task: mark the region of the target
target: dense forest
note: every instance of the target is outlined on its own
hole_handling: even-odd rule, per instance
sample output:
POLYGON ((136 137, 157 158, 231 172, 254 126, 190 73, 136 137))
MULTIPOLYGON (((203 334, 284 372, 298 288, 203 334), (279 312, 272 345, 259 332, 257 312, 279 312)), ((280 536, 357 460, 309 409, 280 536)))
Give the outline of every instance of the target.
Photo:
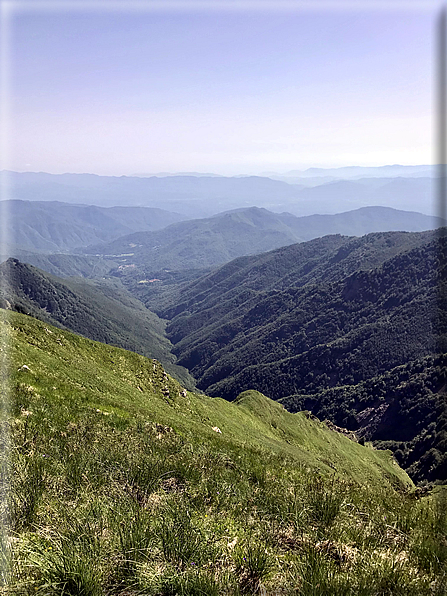
MULTIPOLYGON (((301 280, 285 265, 294 285, 286 286, 287 282, 279 271, 277 284, 273 273, 269 284, 265 266, 258 270, 253 282, 234 283, 234 276, 225 275, 223 284, 215 284, 216 278, 239 264, 234 262, 205 279, 195 282, 185 293, 189 300, 161 313, 171 320, 167 329, 181 363, 193 372, 201 388, 231 399, 238 388, 253 383, 275 399, 302 392, 311 393, 332 386, 357 383, 399 365, 437 351, 435 338, 442 341, 439 323, 434 320, 438 295, 438 276, 443 274, 445 242, 417 234, 417 240, 426 241, 418 247, 403 251, 404 246, 396 247, 397 241, 413 236, 388 233, 349 241, 340 237, 327 237, 324 242, 332 244, 331 250, 323 249, 326 253, 300 263, 296 258, 296 251, 281 249, 282 254, 295 253, 295 267, 301 269, 301 280), (265 291, 255 289, 262 278, 267 278, 265 291), (387 240, 395 243, 390 251, 380 249, 387 240), (227 292, 221 291, 229 276, 233 284, 227 292), (369 268, 371 259, 384 262, 379 267, 369 268), (209 282, 213 289, 202 291, 203 285, 209 282), (396 253, 399 247, 402 252, 387 259, 389 252, 396 253), (374 240, 379 243, 379 250, 372 250, 374 240), (363 248, 363 264, 358 257, 363 248), (401 341, 407 333, 409 341, 401 341), (195 300, 191 288, 197 292, 195 300), (351 268, 354 272, 344 275, 351 268)), ((325 245, 313 241, 320 250, 325 245)))
POLYGON ((373 440, 375 447, 392 450, 398 462, 410 475, 415 481, 447 479, 447 402, 445 390, 447 379, 447 355, 443 354, 416 360, 395 368, 385 374, 374 377, 355 385, 347 385, 326 389, 312 395, 296 395, 279 400, 290 411, 310 410, 320 419, 328 419, 343 427, 353 430, 361 442, 373 440))

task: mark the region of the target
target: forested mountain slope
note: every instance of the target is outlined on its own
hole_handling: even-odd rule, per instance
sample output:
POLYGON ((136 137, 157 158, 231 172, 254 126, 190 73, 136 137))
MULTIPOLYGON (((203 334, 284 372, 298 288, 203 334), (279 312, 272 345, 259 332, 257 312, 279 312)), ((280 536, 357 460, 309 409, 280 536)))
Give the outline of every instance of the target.
POLYGON ((162 282, 158 293, 151 284, 138 284, 139 297, 162 317, 170 319, 168 326, 125 291, 118 280, 87 282, 83 280, 59 280, 12 259, 1 266, 0 271, 10 286, 2 304, 74 330, 81 334, 158 358, 179 378, 193 386, 186 369, 197 379, 197 386, 209 394, 233 400, 241 391, 255 389, 282 403, 292 411, 305 409, 357 432, 359 437, 388 446, 416 481, 447 479, 445 456, 444 393, 445 311, 438 308, 446 273, 447 243, 439 233, 387 232, 356 238, 333 235, 286 247, 256 256, 242 257, 188 284, 188 270, 162 282))
POLYGON ((102 281, 90 282, 80 279, 63 280, 52 276, 30 265, 24 264, 16 259, 10 259, 0 265, 0 292, 1 306, 30 315, 49 323, 73 331, 91 339, 122 347, 159 360, 164 366, 189 387, 193 387, 194 383, 187 371, 174 363, 176 359, 171 350, 172 346, 165 336, 165 323, 156 315, 148 310, 118 283, 110 281, 102 281))
POLYGON ((235 296, 243 292, 256 298, 258 293, 295 287, 300 287, 308 283, 315 283, 338 280, 358 270, 367 270, 378 266, 395 255, 425 243, 433 238, 433 232, 414 233, 396 232, 370 234, 360 238, 345 237, 338 235, 332 235, 293 245, 256 256, 241 257, 205 275, 182 288, 169 299, 168 292, 162 305, 152 298, 151 288, 147 288, 147 298, 142 289, 140 294, 143 301, 159 312, 171 319, 186 310, 188 314, 201 313, 210 307, 219 306, 219 316, 223 313, 230 312, 235 296))
POLYGON ((9 200, 2 203, 2 213, 7 215, 8 223, 8 242, 16 249, 46 252, 68 251, 79 247, 101 242, 109 242, 121 236, 134 232, 161 229, 175 222, 180 221, 186 217, 162 209, 143 207, 111 207, 107 208, 90 205, 71 204, 58 201, 37 201, 9 200))
POLYGON ((445 311, 438 308, 445 284, 447 251, 445 238, 432 233, 387 233, 368 235, 362 238, 328 237, 285 248, 256 257, 238 259, 183 288, 175 297, 177 304, 166 305, 162 315, 171 319, 167 329, 180 363, 193 373, 200 388, 213 395, 234 399, 239 391, 254 388, 294 410, 305 409, 357 432, 367 440, 382 441, 396 452, 400 462, 417 480, 447 478, 444 454, 445 429, 436 422, 444 419, 445 401, 444 393, 445 311))
POLYGON ((295 395, 279 400, 291 411, 310 410, 321 419, 327 418, 339 425, 352 429, 361 440, 372 440, 377 447, 391 449, 400 465, 408 472, 414 481, 447 481, 447 354, 444 353, 412 361, 355 385, 346 385, 325 389, 313 395, 295 395))
POLYGON ((89 279, 102 278, 112 270, 116 271, 119 266, 119 262, 109 259, 105 259, 101 257, 72 254, 58 253, 52 253, 48 254, 21 250, 12 250, 0 257, 1 262, 5 261, 9 258, 15 258, 20 261, 34 266, 46 272, 56 276, 64 278, 73 277, 80 277, 89 279))
MULTIPOLYGON (((221 395, 230 399, 235 397, 236 389, 257 388, 275 399, 305 391, 309 393, 326 387, 356 383, 414 359, 434 352, 441 332, 433 319, 436 308, 438 276, 444 271, 445 244, 436 239, 386 260, 382 253, 383 265, 362 271, 358 260, 353 273, 338 275, 332 270, 328 279, 293 285, 261 291, 236 285, 227 293, 222 292, 218 307, 213 299, 191 301, 164 314, 174 316, 168 327, 169 336, 175 344, 180 363, 190 369, 198 380, 199 386, 215 395, 221 395)), ((350 253, 348 249, 353 239, 326 258, 326 267, 330 269, 329 262, 350 253)), ((364 247, 374 240, 382 242, 387 235, 371 235, 359 240, 364 247)), ((419 236, 412 241, 421 241, 425 236, 419 236)), ((393 234, 389 233, 388 238, 393 242, 393 234)))
POLYGON ((129 256, 122 261, 133 265, 150 267, 154 270, 164 267, 177 270, 188 268, 201 268, 220 265, 244 254, 255 254, 302 240, 294 232, 292 228, 282 221, 280 216, 263 209, 251 208, 217 215, 213 217, 177 223, 157 232, 144 232, 128 235, 105 245, 93 246, 83 252, 87 254, 116 255, 129 256))

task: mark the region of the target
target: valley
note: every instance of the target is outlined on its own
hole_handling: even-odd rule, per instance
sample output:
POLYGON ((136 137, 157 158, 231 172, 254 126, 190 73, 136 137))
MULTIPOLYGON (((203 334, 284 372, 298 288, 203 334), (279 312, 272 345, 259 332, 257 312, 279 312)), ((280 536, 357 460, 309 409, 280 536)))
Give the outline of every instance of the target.
MULTIPOLYGON (((10 245, 5 252, 13 257, 1 265, 1 292, 4 306, 97 340, 155 358, 186 387, 233 401, 243 390, 257 390, 294 411, 304 409, 357 433, 363 440, 382 441, 395 452, 401 464, 419 481, 444 479, 443 429, 436 426, 444 402, 436 387, 442 387, 439 365, 427 372, 435 391, 425 390, 413 402, 428 404, 422 420, 410 424, 404 439, 396 437, 392 426, 407 406, 391 406, 395 396, 365 397, 365 386, 374 387, 401 368, 415 366, 426 357, 443 357, 445 340, 444 315, 438 303, 444 276, 445 242, 432 230, 446 222, 428 215, 376 205, 334 214, 300 216, 267 210, 264 197, 287 187, 290 200, 297 187, 296 180, 181 176, 117 179, 91 176, 2 173, 12 178, 15 200, 3 202, 11 221, 10 245), (199 219, 184 210, 192 196, 219 191, 229 207, 255 192, 257 206, 243 207, 199 219), (158 207, 164 191, 185 208, 175 213, 158 207), (84 191, 97 206, 52 200, 69 196, 81 198, 84 191), (147 206, 124 205, 141 199, 144 191, 147 206), (436 428, 430 441, 423 438, 433 423, 436 428), (121 192, 122 206, 110 206, 121 192), (35 200, 25 199, 33 189, 35 200), (376 426, 361 422, 376 419, 376 426)), ((337 185, 353 184, 376 190, 391 183, 381 168, 348 171, 315 172, 316 177, 301 175, 304 190, 329 192, 335 201, 337 185)), ((393 184, 420 185, 426 176, 435 181, 433 171, 422 168, 414 172, 397 167, 386 170, 393 184)), ((302 203, 294 197, 294 210, 302 203)))
POLYGON ((447 596, 447 59, 447 10, 438 1, 386 2, 303 2, 173 1, 27 2, 7 0, 1 5, 0 194, 0 596, 447 596))
POLYGON ((11 482, 7 505, 18 549, 8 550, 16 593, 59 594, 69 585, 72 594, 249 594, 276 588, 287 594, 298 584, 302 594, 390 595, 399 582, 404 594, 442 594, 447 556, 444 525, 439 521, 447 479, 446 324, 446 223, 427 208, 423 214, 408 208, 432 175, 425 170, 386 180, 374 171, 338 180, 335 172, 302 177, 302 184, 259 177, 236 178, 191 176, 110 179, 86 175, 14 175, 14 197, 2 203, 12 223, 0 266, 1 338, 9 401, 3 401, 2 441, 10 447, 11 482), (324 194, 336 201, 338 188, 352 208, 332 213, 324 194), (377 194, 391 188, 395 189, 393 206, 382 205, 377 194), (375 192, 375 204, 361 204, 375 192))

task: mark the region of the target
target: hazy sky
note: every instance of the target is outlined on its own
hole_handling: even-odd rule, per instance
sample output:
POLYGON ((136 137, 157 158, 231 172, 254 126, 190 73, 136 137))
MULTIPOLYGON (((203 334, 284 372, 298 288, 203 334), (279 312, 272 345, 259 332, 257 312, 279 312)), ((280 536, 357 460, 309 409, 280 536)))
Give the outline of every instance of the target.
POLYGON ((402 3, 394 10, 378 10, 372 2, 355 9, 333 3, 337 8, 310 9, 305 7, 260 10, 247 6, 234 10, 197 8, 185 2, 185 9, 157 8, 149 1, 136 10, 89 8, 75 10, 61 1, 46 9, 36 1, 31 9, 12 2, 9 17, 9 117, 8 168, 19 171, 84 172, 112 175, 169 171, 196 171, 226 174, 280 172, 313 166, 408 164, 431 163, 435 158, 435 35, 438 12, 435 1, 416 10, 402 3))

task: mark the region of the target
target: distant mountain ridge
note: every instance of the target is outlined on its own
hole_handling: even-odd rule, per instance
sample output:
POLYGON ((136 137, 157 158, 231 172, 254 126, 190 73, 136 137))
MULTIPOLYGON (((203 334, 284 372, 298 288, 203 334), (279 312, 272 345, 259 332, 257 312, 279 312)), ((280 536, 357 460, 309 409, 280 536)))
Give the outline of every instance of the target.
POLYGON ((80 246, 85 246, 98 242, 108 242, 126 234, 138 231, 158 230, 172 223, 184 220, 184 216, 156 208, 140 207, 112 207, 104 208, 93 205, 84 205, 65 203, 58 201, 33 201, 11 200, 3 203, 2 207, 8 218, 9 241, 11 246, 26 250, 43 252, 68 251, 80 246))
POLYGON ((61 201, 69 203, 80 203, 105 207, 116 206, 142 206, 163 209, 176 212, 189 217, 206 217, 225 210, 258 203, 263 207, 265 202, 291 201, 295 199, 296 188, 286 183, 265 178, 257 177, 240 178, 222 177, 172 176, 159 178, 154 176, 148 178, 99 176, 91 174, 60 174, 2 172, 0 176, 8 179, 9 194, 7 198, 27 200, 41 200, 61 201))
POLYGON ((258 176, 227 177, 223 176, 173 176, 148 178, 99 176, 91 174, 61 174, 2 172, 0 178, 5 180, 4 188, 9 193, 3 198, 42 201, 57 201, 103 206, 143 206, 168 210, 193 218, 203 218, 225 211, 253 205, 277 212, 288 211, 298 216, 337 213, 362 207, 376 205, 421 212, 431 215, 436 214, 436 185, 430 174, 423 177, 401 176, 391 176, 385 172, 381 178, 367 176, 359 179, 341 179, 325 175, 314 177, 315 181, 310 183, 311 178, 281 180, 258 176))
POLYGON ((405 165, 393 164, 395 165, 371 166, 348 166, 333 168, 325 168, 313 167, 302 170, 292 170, 282 174, 276 173, 265 173, 265 175, 269 175, 273 178, 281 178, 298 177, 305 178, 319 176, 331 177, 335 179, 351 179, 371 177, 409 177, 432 176, 437 176, 438 166, 434 165, 405 165))
POLYGON ((223 213, 209 218, 179 222, 159 231, 137 233, 122 237, 111 243, 89 247, 83 253, 118 259, 125 264, 154 270, 166 268, 178 270, 189 268, 201 268, 217 266, 243 255, 259 254, 279 247, 310 240, 314 238, 337 233, 361 236, 369 232, 398 230, 409 231, 420 231, 437 227, 445 223, 440 218, 432 218, 419 213, 403 212, 384 207, 368 207, 349 212, 333 215, 316 215, 299 218, 289 213, 276 214, 260 208, 253 207, 223 213))

